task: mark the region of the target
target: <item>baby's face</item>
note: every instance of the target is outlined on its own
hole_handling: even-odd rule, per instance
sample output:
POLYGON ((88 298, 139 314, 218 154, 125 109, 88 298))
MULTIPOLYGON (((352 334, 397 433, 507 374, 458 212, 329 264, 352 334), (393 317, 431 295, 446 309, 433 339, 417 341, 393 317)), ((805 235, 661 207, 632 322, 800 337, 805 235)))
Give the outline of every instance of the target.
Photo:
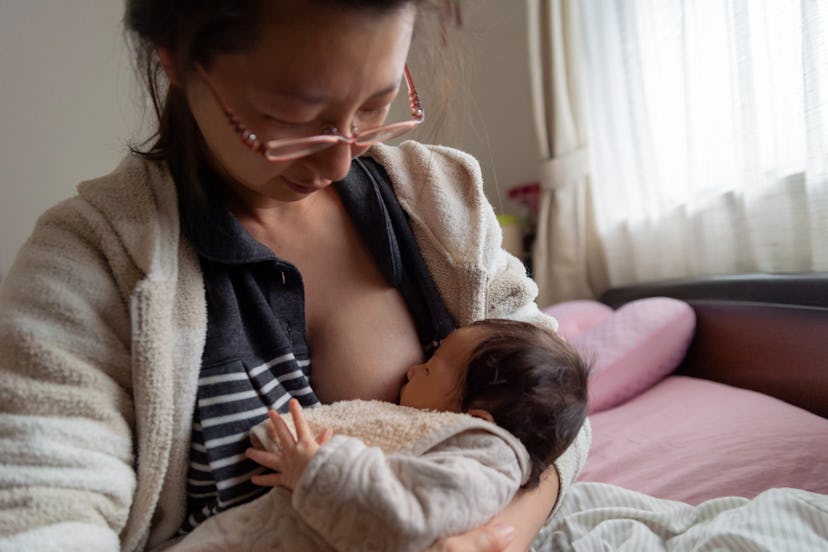
POLYGON ((411 367, 407 372, 407 381, 401 388, 400 405, 424 409, 455 412, 461 412, 461 393, 470 354, 483 337, 483 329, 475 327, 464 327, 453 332, 446 338, 428 361, 411 367))

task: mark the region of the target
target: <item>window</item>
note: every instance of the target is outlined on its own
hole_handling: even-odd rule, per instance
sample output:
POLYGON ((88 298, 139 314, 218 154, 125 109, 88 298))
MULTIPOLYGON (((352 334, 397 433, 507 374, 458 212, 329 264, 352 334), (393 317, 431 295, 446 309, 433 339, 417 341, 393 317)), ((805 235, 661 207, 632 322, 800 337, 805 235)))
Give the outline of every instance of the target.
POLYGON ((649 278, 725 272, 828 270, 828 2, 816 0, 584 0, 582 8, 591 162, 599 225, 613 284, 649 278), (621 256, 632 256, 635 267, 621 256))

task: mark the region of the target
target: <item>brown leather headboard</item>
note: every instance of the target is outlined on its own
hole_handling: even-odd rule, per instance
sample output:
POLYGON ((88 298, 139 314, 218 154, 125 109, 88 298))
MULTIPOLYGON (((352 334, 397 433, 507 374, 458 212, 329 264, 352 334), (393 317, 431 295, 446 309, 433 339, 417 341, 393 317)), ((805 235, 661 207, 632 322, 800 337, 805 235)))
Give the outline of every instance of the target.
POLYGON ((754 274, 665 281, 611 289, 602 296, 601 301, 615 308, 624 303, 643 297, 666 296, 684 300, 694 308, 697 318, 697 330, 686 357, 677 372, 766 393, 828 418, 828 273, 778 275, 754 274))

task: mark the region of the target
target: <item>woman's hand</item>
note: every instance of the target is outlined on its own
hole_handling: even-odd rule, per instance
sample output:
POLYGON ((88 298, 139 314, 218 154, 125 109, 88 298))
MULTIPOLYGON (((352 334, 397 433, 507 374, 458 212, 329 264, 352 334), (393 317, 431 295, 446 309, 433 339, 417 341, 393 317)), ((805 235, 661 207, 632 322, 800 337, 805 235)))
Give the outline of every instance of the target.
POLYGON ((503 523, 490 523, 466 533, 445 538, 439 540, 426 551, 430 552, 503 552, 514 539, 514 527, 503 523))
POLYGON ((281 452, 272 452, 249 447, 246 453, 248 458, 278 473, 254 475, 251 480, 255 485, 270 486, 282 486, 292 491, 297 485, 307 466, 321 445, 331 438, 332 430, 325 430, 318 438, 314 437, 303 415, 301 406, 296 399, 291 399, 289 403, 290 413, 296 429, 295 438, 279 414, 271 409, 268 413, 271 424, 268 432, 279 448, 281 452))
POLYGON ((560 485, 557 470, 551 466, 543 475, 539 486, 531 490, 520 490, 502 512, 497 515, 487 524, 476 530, 437 541, 427 552, 448 552, 461 551, 484 552, 513 552, 529 550, 536 535, 546 520, 548 514, 557 500, 560 485))

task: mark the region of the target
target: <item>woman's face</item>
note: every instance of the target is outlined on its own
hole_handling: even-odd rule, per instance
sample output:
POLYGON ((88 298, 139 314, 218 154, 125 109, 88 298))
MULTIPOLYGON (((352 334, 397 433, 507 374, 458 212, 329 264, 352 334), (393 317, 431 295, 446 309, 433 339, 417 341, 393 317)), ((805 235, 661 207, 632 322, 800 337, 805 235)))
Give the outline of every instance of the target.
MULTIPOLYGON (((379 15, 370 10, 353 10, 320 6, 315 2, 290 0, 271 4, 259 41, 251 50, 242 53, 218 55, 205 69, 218 94, 248 129, 256 133, 260 141, 314 135, 334 126, 341 134, 350 135, 352 126, 367 129, 383 124, 391 102, 398 92, 411 39, 416 12, 414 5, 379 15)), ((341 144, 296 160, 270 162, 243 144, 201 76, 194 72, 186 80, 186 90, 191 109, 217 168, 231 178, 232 194, 249 206, 298 201, 346 176, 352 159, 368 148, 341 144)))

